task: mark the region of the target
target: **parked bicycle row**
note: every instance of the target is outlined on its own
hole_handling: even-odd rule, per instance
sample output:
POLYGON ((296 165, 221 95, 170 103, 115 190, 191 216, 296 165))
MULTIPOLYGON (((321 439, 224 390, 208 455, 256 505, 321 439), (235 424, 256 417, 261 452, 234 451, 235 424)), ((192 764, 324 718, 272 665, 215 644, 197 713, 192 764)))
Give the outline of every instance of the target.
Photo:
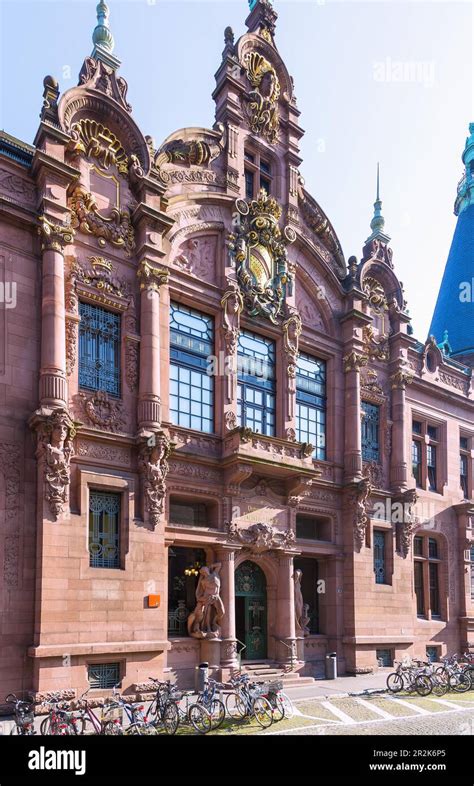
POLYGON ((396 671, 389 674, 386 682, 388 690, 392 693, 398 693, 403 690, 409 693, 415 692, 421 696, 427 696, 432 693, 440 698, 449 691, 461 693, 474 689, 474 654, 465 653, 460 660, 456 654, 441 659, 441 665, 437 665, 430 662, 414 661, 409 662, 403 661, 397 663, 396 671))
MULTIPOLYGON (((198 694, 180 691, 169 681, 162 681, 152 678, 154 697, 146 710, 143 703, 131 702, 114 687, 110 698, 97 708, 93 708, 87 697, 89 690, 83 693, 72 710, 68 702, 64 702, 59 694, 51 693, 40 703, 47 705, 48 712, 40 724, 40 734, 51 735, 147 735, 162 732, 171 735, 176 734, 179 727, 191 727, 198 733, 205 734, 220 727, 227 718, 229 723, 253 719, 264 729, 274 722, 294 716, 294 708, 290 698, 283 691, 283 682, 260 684, 251 681, 248 675, 239 675, 225 685, 212 679, 207 680, 202 691, 198 694)), ((17 698, 13 693, 5 699, 14 708, 15 724, 10 733, 21 735, 36 735, 34 704, 17 698)))

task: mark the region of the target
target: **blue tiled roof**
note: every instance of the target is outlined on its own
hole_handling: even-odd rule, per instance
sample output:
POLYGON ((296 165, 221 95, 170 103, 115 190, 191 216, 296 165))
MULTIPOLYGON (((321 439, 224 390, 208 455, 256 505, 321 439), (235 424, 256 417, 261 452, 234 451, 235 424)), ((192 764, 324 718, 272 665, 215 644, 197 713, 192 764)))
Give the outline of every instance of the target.
POLYGON ((458 219, 430 328, 430 335, 434 335, 438 343, 442 341, 444 330, 448 331, 453 356, 471 352, 474 359, 474 203, 460 213, 458 219))

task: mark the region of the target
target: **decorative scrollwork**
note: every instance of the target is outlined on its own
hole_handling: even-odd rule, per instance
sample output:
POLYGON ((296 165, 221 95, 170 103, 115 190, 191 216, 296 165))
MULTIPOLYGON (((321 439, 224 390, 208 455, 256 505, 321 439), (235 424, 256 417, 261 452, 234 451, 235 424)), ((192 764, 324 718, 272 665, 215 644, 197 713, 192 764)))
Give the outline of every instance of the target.
POLYGON ((131 256, 135 244, 133 227, 131 221, 130 211, 126 208, 113 207, 108 217, 103 216, 99 213, 98 206, 92 194, 86 191, 79 185, 74 191, 69 201, 71 212, 71 224, 74 229, 78 229, 83 233, 92 235, 98 238, 99 246, 105 247, 107 242, 126 251, 127 256, 131 256))
POLYGON ((279 123, 279 112, 278 105, 281 89, 279 80, 274 68, 268 60, 256 51, 251 51, 244 56, 243 64, 248 81, 254 90, 250 90, 247 110, 250 127, 253 133, 264 136, 270 144, 274 144, 278 141, 279 123))
POLYGON ((111 131, 102 124, 88 118, 84 118, 72 125, 70 133, 72 139, 68 146, 68 151, 74 155, 83 155, 97 159, 103 169, 108 169, 111 165, 115 165, 121 174, 127 175, 129 164, 128 158, 120 141, 111 131))
POLYGON ((282 233, 278 224, 282 211, 281 207, 274 198, 267 195, 265 189, 261 189, 257 199, 248 203, 240 198, 236 202, 236 209, 242 217, 235 233, 229 236, 229 249, 231 258, 236 270, 238 284, 243 297, 244 306, 249 316, 264 316, 276 325, 284 318, 283 308, 287 292, 291 294, 293 283, 293 275, 289 268, 286 245, 295 241, 296 235, 292 227, 285 227, 282 233))

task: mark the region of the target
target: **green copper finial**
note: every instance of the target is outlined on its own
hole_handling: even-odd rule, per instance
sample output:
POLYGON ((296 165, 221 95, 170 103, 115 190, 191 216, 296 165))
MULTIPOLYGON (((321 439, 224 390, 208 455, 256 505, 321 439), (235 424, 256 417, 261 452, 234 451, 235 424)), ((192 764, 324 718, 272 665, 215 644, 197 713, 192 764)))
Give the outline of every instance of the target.
POLYGON ((97 19, 98 23, 93 32, 92 40, 93 40, 94 47, 99 47, 112 54, 114 47, 114 39, 109 27, 109 9, 104 0, 101 0, 97 6, 97 19))
POLYGON ((381 212, 382 207, 382 203, 380 199, 380 177, 379 162, 377 165, 377 193, 376 200, 374 204, 374 215, 370 225, 374 235, 384 231, 385 220, 381 212))
POLYGON ((465 171, 461 180, 458 185, 457 195, 456 199, 454 213, 458 215, 474 203, 474 123, 470 123, 469 128, 470 135, 466 140, 465 148, 462 157, 463 162, 465 166, 465 171))
POLYGON ((437 344, 438 348, 442 351, 445 356, 449 357, 452 353, 452 348, 450 344, 449 339, 448 330, 444 330, 443 334, 443 338, 441 342, 437 344))

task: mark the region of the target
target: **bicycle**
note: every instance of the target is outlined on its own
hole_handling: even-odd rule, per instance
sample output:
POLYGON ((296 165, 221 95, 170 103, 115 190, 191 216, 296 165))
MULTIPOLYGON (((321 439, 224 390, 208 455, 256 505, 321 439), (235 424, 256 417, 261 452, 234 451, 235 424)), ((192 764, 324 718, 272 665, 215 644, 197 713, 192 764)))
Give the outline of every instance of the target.
POLYGON ((49 709, 48 715, 41 721, 40 728, 40 734, 44 735, 63 736, 69 736, 77 733, 74 717, 69 709, 67 702, 62 701, 59 693, 49 693, 43 701, 43 702, 49 709))
POLYGON ((444 677, 448 684, 450 689, 458 693, 463 693, 469 691, 472 686, 472 672, 467 666, 464 668, 458 663, 456 654, 449 657, 442 657, 443 665, 436 669, 436 673, 444 677))
POLYGON ((15 694, 10 694, 5 699, 6 703, 10 703, 14 705, 15 723, 10 732, 11 735, 28 736, 35 735, 36 733, 34 726, 34 703, 18 699, 15 694))
POLYGON ((274 721, 279 721, 285 718, 291 719, 294 715, 295 711, 294 705, 289 697, 283 690, 283 682, 277 680, 276 682, 264 683, 262 695, 269 701, 273 709, 274 721))
POLYGON ((215 694, 224 688, 223 684, 209 678, 204 686, 204 690, 199 693, 196 704, 203 706, 209 712, 211 719, 211 728, 214 730, 218 729, 224 721, 226 716, 226 710, 223 701, 215 694))
POLYGON ((195 702, 190 703, 189 698, 195 694, 181 692, 169 681, 164 682, 152 677, 148 678, 156 685, 156 694, 149 709, 149 713, 154 716, 156 724, 162 724, 168 734, 174 734, 180 723, 185 724, 190 723, 197 732, 203 734, 208 733, 212 727, 211 715, 207 709, 195 702), (185 698, 185 709, 180 705, 185 698))
POLYGON ((102 711, 102 715, 100 719, 90 706, 86 698, 90 688, 80 696, 77 702, 78 707, 74 717, 75 721, 76 733, 80 735, 89 735, 93 734, 104 735, 122 735, 124 732, 122 722, 122 717, 118 718, 107 718, 103 717, 115 709, 116 704, 106 703, 98 705, 102 711))
POLYGON ((262 694, 262 688, 255 683, 251 683, 248 675, 244 675, 230 680, 230 684, 233 688, 232 692, 228 694, 226 701, 226 708, 230 717, 237 720, 254 717, 257 722, 264 728, 269 727, 273 722, 273 709, 271 703, 262 694))
POLYGON ((387 689, 392 693, 397 693, 403 690, 403 689, 410 693, 415 691, 421 696, 427 696, 432 692, 433 686, 431 681, 426 673, 426 666, 422 665, 420 661, 416 661, 412 664, 407 664, 403 662, 398 662, 396 671, 389 674, 386 681, 387 689))

